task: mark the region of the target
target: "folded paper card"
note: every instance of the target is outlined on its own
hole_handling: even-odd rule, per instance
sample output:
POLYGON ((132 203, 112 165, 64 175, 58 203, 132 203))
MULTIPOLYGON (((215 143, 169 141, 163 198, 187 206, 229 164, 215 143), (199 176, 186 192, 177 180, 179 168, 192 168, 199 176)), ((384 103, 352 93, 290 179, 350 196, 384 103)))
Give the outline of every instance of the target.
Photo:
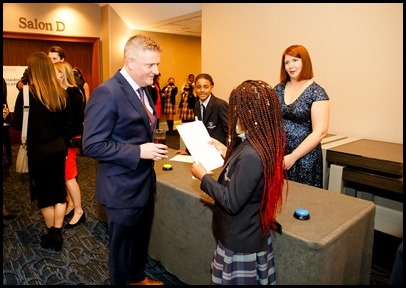
POLYGON ((192 163, 195 162, 193 156, 189 155, 177 155, 173 157, 168 160, 175 161, 188 163, 192 163))

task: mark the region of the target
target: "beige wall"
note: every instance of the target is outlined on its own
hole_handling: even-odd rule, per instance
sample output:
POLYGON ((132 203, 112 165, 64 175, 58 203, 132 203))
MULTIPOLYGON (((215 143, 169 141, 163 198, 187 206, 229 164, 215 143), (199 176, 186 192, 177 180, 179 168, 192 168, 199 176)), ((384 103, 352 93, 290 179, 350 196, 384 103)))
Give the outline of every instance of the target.
POLYGON ((100 37, 101 26, 100 23, 100 9, 98 5, 83 3, 84 4, 62 3, 51 4, 47 3, 3 3, 3 31, 11 32, 43 34, 61 36, 94 37, 100 37), (28 27, 24 28, 18 26, 22 25, 19 20, 21 17, 26 18, 26 24, 30 20, 33 24, 32 28, 28 27), (39 29, 42 25, 37 25, 37 30, 34 23, 51 23, 53 30, 39 29), (57 21, 64 23, 64 31, 57 31, 56 26, 57 21))
POLYGON ((160 44, 163 50, 161 57, 161 62, 159 67, 161 74, 160 84, 162 88, 166 84, 169 77, 174 77, 176 85, 180 88, 187 79, 188 74, 192 73, 196 74, 200 73, 201 67, 201 39, 198 37, 186 36, 163 33, 158 33, 143 31, 132 31, 127 28, 124 23, 111 7, 107 10, 103 11, 102 15, 104 20, 105 14, 109 15, 107 22, 110 23, 109 28, 111 33, 107 33, 110 40, 108 45, 102 45, 110 48, 110 57, 109 62, 110 68, 108 72, 112 75, 123 66, 123 51, 126 40, 133 35, 140 32, 150 36, 160 44))
POLYGON ((273 86, 278 83, 281 58, 283 51, 292 44, 303 44, 309 51, 312 59, 316 82, 325 88, 331 99, 330 133, 398 143, 403 143, 403 4, 294 4, 221 4, 202 4, 203 33, 202 38, 202 70, 212 75, 215 82, 214 94, 227 100, 233 87, 248 79, 260 79, 266 81, 273 86), (220 18, 222 25, 218 25, 220 18))
POLYGON ((110 6, 106 5, 102 7, 102 44, 103 66, 103 80, 106 80, 115 74, 119 69, 123 67, 123 56, 124 46, 126 41, 133 33, 124 23, 121 19, 110 6))
MULTIPOLYGON (((161 74, 160 83, 161 89, 165 86, 169 77, 174 77, 179 90, 176 101, 177 106, 180 100, 180 89, 190 73, 197 75, 201 70, 201 39, 198 37, 186 36, 163 33, 158 33, 143 31, 133 31, 129 30, 121 19, 114 11, 111 7, 105 6, 102 9, 102 18, 104 23, 109 23, 109 25, 103 25, 103 35, 107 34, 104 38, 108 37, 109 41, 102 41, 102 48, 108 50, 103 52, 104 65, 103 74, 104 80, 115 74, 123 65, 123 54, 124 46, 128 38, 137 33, 141 32, 151 37, 159 43, 163 50, 159 67, 161 74)), ((179 115, 176 115, 175 120, 177 120, 179 115)))

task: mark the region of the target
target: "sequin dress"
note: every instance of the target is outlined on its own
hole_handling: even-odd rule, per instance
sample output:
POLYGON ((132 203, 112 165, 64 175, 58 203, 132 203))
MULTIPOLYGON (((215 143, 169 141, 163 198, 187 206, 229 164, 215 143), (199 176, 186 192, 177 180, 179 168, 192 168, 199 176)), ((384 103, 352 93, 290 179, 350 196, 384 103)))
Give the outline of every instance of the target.
MULTIPOLYGON (((289 154, 300 145, 301 142, 312 132, 311 113, 311 107, 314 101, 330 100, 325 90, 315 82, 312 82, 293 103, 287 105, 284 100, 285 85, 280 83, 275 86, 274 89, 281 104, 282 115, 286 132, 286 154, 289 154)), ((317 187, 323 187, 323 164, 321 144, 319 144, 311 151, 298 160, 288 171, 288 179, 294 181, 317 187)))

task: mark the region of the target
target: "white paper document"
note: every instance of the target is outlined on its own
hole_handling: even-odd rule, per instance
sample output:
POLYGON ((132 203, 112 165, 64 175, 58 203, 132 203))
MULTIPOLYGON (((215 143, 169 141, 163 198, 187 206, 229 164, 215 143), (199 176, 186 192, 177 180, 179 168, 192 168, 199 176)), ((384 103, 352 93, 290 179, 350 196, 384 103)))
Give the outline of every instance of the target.
POLYGON ((202 164, 207 171, 211 171, 223 165, 224 161, 220 154, 214 145, 210 144, 211 138, 206 129, 202 121, 197 120, 179 125, 175 126, 190 153, 193 157, 194 161, 202 164))
POLYGON ((195 162, 193 156, 189 155, 177 155, 173 157, 168 160, 175 161, 188 163, 192 163, 195 162))

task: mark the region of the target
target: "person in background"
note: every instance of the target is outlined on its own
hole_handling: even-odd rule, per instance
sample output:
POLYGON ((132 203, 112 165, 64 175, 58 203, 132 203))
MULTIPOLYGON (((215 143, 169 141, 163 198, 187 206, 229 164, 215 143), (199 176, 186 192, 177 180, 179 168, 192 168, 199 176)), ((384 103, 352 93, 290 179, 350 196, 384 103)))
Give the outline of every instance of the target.
MULTIPOLYGON (((65 61, 65 53, 64 49, 58 46, 52 46, 48 51, 48 57, 51 59, 52 63, 61 62, 65 61)), ((26 68, 25 70, 22 77, 21 78, 16 84, 16 88, 20 91, 22 91, 23 85, 28 84, 28 72, 26 68)))
MULTIPOLYGON (((3 166, 3 172, 8 172, 9 167, 12 165, 12 151, 10 139, 9 134, 9 123, 11 119, 11 115, 9 109, 7 99, 7 85, 6 81, 3 76, 3 79, 3 113, 3 166)), ((3 217, 4 215, 4 205, 3 207, 3 217)))
POLYGON ((228 132, 228 110, 229 104, 224 100, 215 96, 212 92, 214 85, 213 78, 209 74, 201 73, 196 76, 195 81, 195 90, 196 94, 199 99, 195 105, 194 112, 198 119, 202 121, 210 136, 215 139, 226 145, 228 132), (202 118, 202 113, 204 114, 202 118))
MULTIPOLYGON (((10 174, 8 169, 12 166, 12 152, 11 143, 9 135, 9 124, 11 116, 10 113, 7 100, 7 85, 6 81, 3 76, 3 135, 3 177, 10 174)), ((16 215, 9 210, 6 206, 3 192, 3 226, 4 224, 4 220, 10 220, 15 219, 16 215)))
POLYGON ((154 198, 156 191, 156 176, 154 168, 155 161, 167 158, 168 148, 165 144, 153 143, 154 130, 155 126, 149 114, 157 115, 151 97, 144 88, 153 84, 155 75, 159 74, 158 66, 160 62, 161 48, 154 40, 142 34, 138 34, 129 38, 124 49, 124 66, 112 77, 93 90, 85 109, 85 122, 82 142, 85 155, 98 160, 96 180, 96 198, 103 207, 107 217, 108 231, 110 241, 109 250, 109 267, 110 281, 112 285, 163 285, 163 282, 153 280, 145 276, 145 271, 148 252, 148 246, 154 210, 154 198))
POLYGON ((65 167, 65 173, 66 187, 68 192, 67 203, 67 208, 65 214, 65 219, 71 218, 64 228, 67 229, 73 228, 86 221, 85 213, 84 213, 82 205, 80 187, 77 181, 78 172, 77 163, 77 157, 83 131, 84 113, 84 106, 85 100, 83 95, 78 86, 76 86, 72 67, 68 62, 67 61, 54 63, 57 78, 60 84, 67 92, 69 98, 71 118, 70 141, 68 146, 65 167))
POLYGON ((190 122, 195 120, 194 108, 196 103, 198 99, 193 93, 193 88, 191 84, 190 83, 186 83, 182 91, 181 95, 181 99, 179 105, 179 118, 181 119, 182 123, 190 122))
MULTIPOLYGON (((195 90, 198 100, 195 105, 194 110, 194 114, 197 119, 203 122, 210 136, 215 139, 226 145, 227 142, 228 128, 227 124, 228 120, 228 103, 224 100, 217 97, 212 93, 214 86, 214 82, 211 76, 205 73, 201 73, 196 76, 195 85, 195 90)), ((175 152, 178 154, 185 155, 190 154, 186 146, 186 150, 180 149, 175 152)))
MULTIPOLYGON (((76 85, 80 90, 84 96, 84 108, 86 104, 87 103, 90 96, 90 89, 89 85, 86 81, 84 77, 82 72, 79 67, 73 67, 73 73, 76 85)), ((84 156, 83 153, 81 145, 79 145, 77 155, 82 156, 84 156)))
POLYGON ((173 135, 174 121, 174 117, 176 114, 176 109, 175 105, 176 101, 176 96, 178 93, 178 88, 175 84, 175 80, 172 76, 168 80, 168 84, 162 88, 161 93, 162 97, 164 100, 164 108, 163 113, 165 114, 168 127, 169 135, 173 135))
MULTIPOLYGON (((37 204, 44 219, 47 230, 46 234, 42 235, 40 243, 41 247, 58 251, 62 249, 63 240, 62 235, 62 229, 66 207, 65 162, 70 126, 70 106, 67 93, 58 82, 53 64, 50 58, 44 52, 38 52, 30 55, 27 60, 29 85, 29 114, 27 134, 27 148, 31 201, 37 200, 37 204)), ((23 94, 21 90, 16 98, 14 115, 10 125, 15 129, 21 131, 23 119, 23 94)))
POLYGON ((323 187, 323 164, 321 144, 321 140, 327 135, 329 123, 330 103, 329 98, 325 90, 313 80, 313 72, 311 58, 306 48, 300 45, 292 45, 283 52, 280 69, 280 82, 274 88, 279 100, 285 127, 287 140, 286 153, 284 159, 284 163, 288 179, 294 181, 317 187, 323 187))
POLYGON ((229 100, 230 108, 228 112, 228 136, 229 142, 225 145, 213 138, 212 143, 224 158, 224 167, 217 181, 212 178, 200 163, 192 163, 192 175, 201 181, 199 188, 214 199, 214 205, 212 225, 217 244, 211 264, 212 284, 231 285, 267 285, 276 284, 275 265, 272 241, 272 231, 277 229, 276 215, 281 211, 283 197, 284 176, 283 161, 285 145, 285 135, 277 96, 271 87, 263 81, 247 80, 232 91, 229 100))
POLYGON ((184 91, 184 89, 187 83, 188 84, 192 87, 192 93, 195 94, 195 75, 191 73, 191 74, 188 75, 188 79, 187 80, 182 86, 181 91, 184 91))
POLYGON ((154 104, 157 114, 156 129, 159 129, 159 121, 161 116, 162 108, 162 103, 161 98, 162 100, 161 91, 161 90, 159 82, 161 74, 160 73, 157 75, 155 75, 153 83, 150 87, 150 94, 154 104))
POLYGON ((73 70, 74 78, 76 82, 76 86, 80 88, 81 91, 85 98, 85 103, 87 103, 90 96, 90 88, 84 77, 82 72, 80 68, 78 67, 73 67, 73 70))

